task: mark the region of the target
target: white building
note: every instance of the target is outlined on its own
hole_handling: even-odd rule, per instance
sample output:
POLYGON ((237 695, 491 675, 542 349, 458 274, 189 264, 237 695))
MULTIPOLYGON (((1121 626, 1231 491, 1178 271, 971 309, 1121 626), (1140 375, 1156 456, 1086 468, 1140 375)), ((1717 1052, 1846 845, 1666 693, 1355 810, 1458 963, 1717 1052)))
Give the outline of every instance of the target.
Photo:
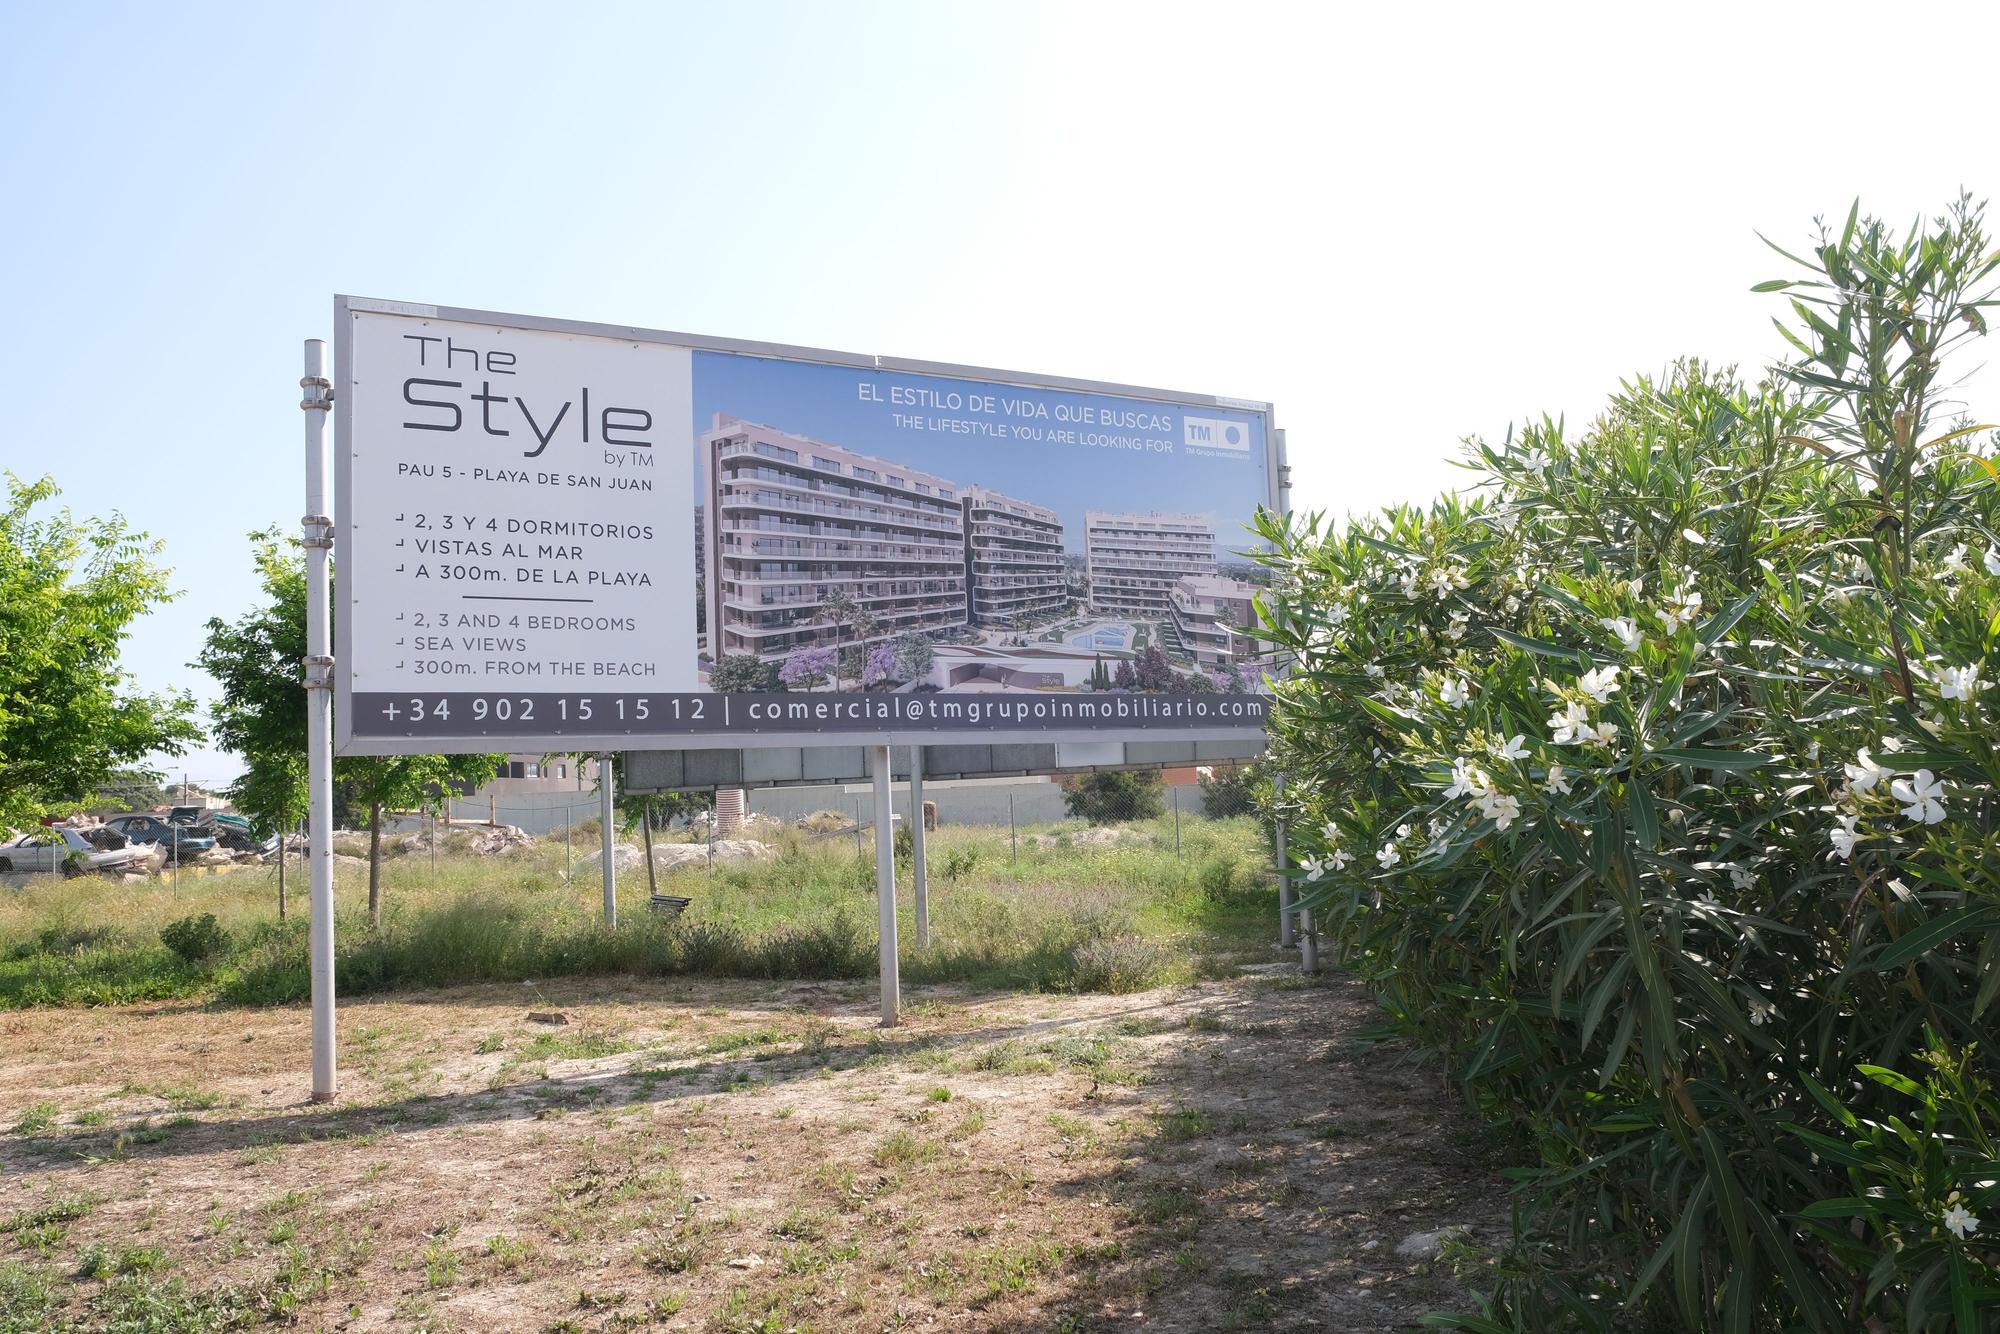
POLYGON ((749 654, 774 662, 806 647, 841 648, 860 641, 850 629, 821 620, 822 603, 833 593, 845 593, 876 618, 875 640, 915 631, 934 633, 962 628, 967 624, 967 544, 960 486, 897 463, 719 414, 703 439, 708 481, 705 508, 709 531, 707 605, 708 646, 714 656, 749 654))
POLYGON ((967 558, 970 580, 970 618, 978 626, 1006 627, 1018 619, 1031 620, 1062 611, 1068 600, 1062 548, 1063 527, 1054 510, 974 485, 963 496, 967 558))
POLYGON ((1170 590, 1177 580, 1188 575, 1214 574, 1216 567, 1216 537, 1211 521, 1196 514, 1086 512, 1086 559, 1090 611, 1097 615, 1121 615, 1162 621, 1170 615, 1170 590))
POLYGON ((1181 654, 1205 669, 1236 667, 1253 677, 1274 659, 1269 647, 1245 632, 1257 623, 1254 601, 1260 590, 1257 585, 1217 575, 1187 575, 1174 582, 1169 592, 1170 618, 1165 630, 1170 647, 1177 643, 1181 654))

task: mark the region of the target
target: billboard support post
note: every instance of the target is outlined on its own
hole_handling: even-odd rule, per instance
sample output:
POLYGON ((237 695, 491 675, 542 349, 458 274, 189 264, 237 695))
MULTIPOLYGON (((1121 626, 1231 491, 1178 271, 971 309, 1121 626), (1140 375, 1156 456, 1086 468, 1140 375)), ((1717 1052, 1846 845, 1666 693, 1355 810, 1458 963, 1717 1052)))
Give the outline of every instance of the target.
POLYGON ((607 925, 616 925, 616 880, 613 834, 615 793, 613 789, 614 777, 611 753, 605 752, 599 755, 601 801, 601 845, 604 916, 607 925))
POLYGON ((927 884, 926 816, 923 789, 924 746, 912 746, 911 750, 910 815, 912 832, 914 913, 916 934, 916 948, 925 950, 929 943, 927 884))
POLYGON ((332 734, 335 681, 330 636, 329 556, 335 527, 328 513, 328 461, 326 427, 333 400, 324 340, 308 339, 304 343, 301 407, 304 413, 306 514, 302 520, 302 543, 305 551, 307 651, 302 663, 307 702, 308 750, 309 961, 311 984, 311 1101, 331 1101, 337 1090, 335 1062, 332 734))
POLYGON ((882 1027, 892 1027, 898 1024, 900 997, 895 881, 892 790, 891 785, 892 749, 884 744, 873 749, 874 784, 876 875, 880 937, 879 956, 882 1027))
POLYGON ((1279 882, 1280 948, 1291 948, 1294 944, 1293 892, 1289 870, 1286 822, 1282 812, 1284 777, 1281 772, 1273 775, 1273 793, 1278 809, 1274 822, 1275 863, 1279 882))

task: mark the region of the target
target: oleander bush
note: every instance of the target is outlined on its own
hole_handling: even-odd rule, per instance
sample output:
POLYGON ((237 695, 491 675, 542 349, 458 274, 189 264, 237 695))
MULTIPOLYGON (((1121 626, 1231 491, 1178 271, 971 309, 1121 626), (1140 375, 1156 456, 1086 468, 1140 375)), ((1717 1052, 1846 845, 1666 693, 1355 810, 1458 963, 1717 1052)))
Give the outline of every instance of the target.
POLYGON ((1512 1249, 1496 1262, 1482 1314, 1434 1318, 1467 1329, 2000 1329, 2000 1102, 1994 1098, 2000 959, 2000 688, 2000 502, 1991 429, 1949 414, 1951 353, 1985 334, 1997 257, 1978 205, 1965 200, 1904 236, 1853 212, 1763 291, 1782 293, 1788 359, 1755 384, 1697 361, 1631 383, 1580 433, 1548 419, 1466 452, 1477 484, 1435 503, 1332 526, 1318 516, 1259 520, 1274 549, 1267 635, 1296 658, 1273 724, 1294 848, 1320 929, 1408 1035, 1446 1056, 1478 1109, 1524 1136, 1512 1249))

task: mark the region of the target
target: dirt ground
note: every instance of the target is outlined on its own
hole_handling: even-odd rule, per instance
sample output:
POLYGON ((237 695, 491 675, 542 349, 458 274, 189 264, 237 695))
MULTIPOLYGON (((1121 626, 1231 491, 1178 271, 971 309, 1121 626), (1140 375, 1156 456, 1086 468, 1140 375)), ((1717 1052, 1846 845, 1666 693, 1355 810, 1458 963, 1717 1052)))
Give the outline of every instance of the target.
POLYGON ((1451 1259, 1397 1254, 1410 1234, 1464 1226, 1474 1248, 1505 1236, 1506 1202, 1481 1136, 1434 1070, 1400 1047, 1359 1037, 1379 1016, 1356 983, 1272 968, 1239 979, 1126 996, 973 996, 929 989, 910 992, 903 1026, 878 1029, 872 986, 693 981, 502 985, 345 1003, 341 1018, 342 1097, 330 1107, 306 1105, 307 1027, 303 1010, 161 1005, 0 1015, 0 1291, 20 1329, 67 1318, 97 1328, 136 1308, 186 1313, 143 1327, 174 1330, 235 1319, 350 1330, 798 1330, 1395 1329, 1461 1299, 1451 1259))

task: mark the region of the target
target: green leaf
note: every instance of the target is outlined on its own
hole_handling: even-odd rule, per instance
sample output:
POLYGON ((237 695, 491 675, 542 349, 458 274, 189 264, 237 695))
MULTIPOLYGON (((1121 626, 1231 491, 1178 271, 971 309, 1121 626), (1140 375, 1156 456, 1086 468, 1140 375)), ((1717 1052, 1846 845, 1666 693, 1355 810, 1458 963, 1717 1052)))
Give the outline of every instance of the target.
POLYGON ((1680 748, 1664 748, 1648 752, 1649 756, 1695 767, 1731 771, 1748 771, 1774 762, 1773 757, 1747 752, 1715 748, 1684 747, 1680 748))
POLYGON ((1920 1099, 1924 1097, 1923 1087, 1897 1072, 1881 1066, 1861 1063, 1857 1068, 1860 1073, 1880 1084, 1911 1097, 1920 1099))
POLYGON ((2000 905, 1965 905, 1928 920, 1924 925, 1904 933, 1879 954, 1861 966, 1870 971, 1882 971, 1900 966, 1940 946, 1947 941, 1966 932, 1992 929, 2000 924, 2000 905))

